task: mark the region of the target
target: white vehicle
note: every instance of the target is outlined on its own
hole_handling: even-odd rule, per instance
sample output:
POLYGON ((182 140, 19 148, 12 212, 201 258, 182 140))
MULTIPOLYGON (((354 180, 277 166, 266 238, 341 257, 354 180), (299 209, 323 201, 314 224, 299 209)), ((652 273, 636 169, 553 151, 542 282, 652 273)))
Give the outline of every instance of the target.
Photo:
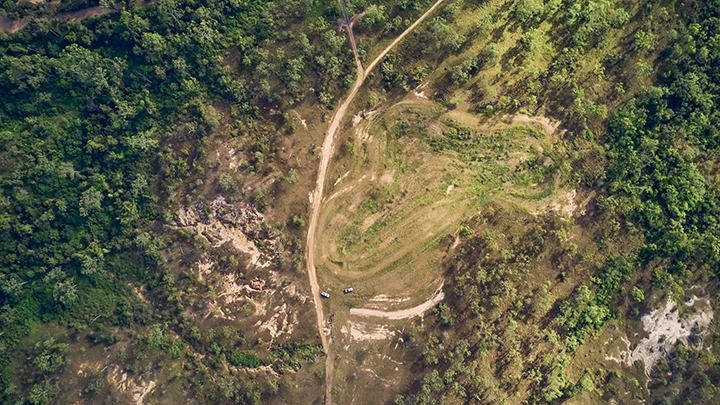
POLYGON ((329 294, 323 291, 323 292, 320 293, 321 296, 325 298, 329 298, 330 296, 329 294))
POLYGON ((350 287, 351 288, 347 288, 343 291, 346 295, 348 293, 352 293, 354 290, 354 288, 350 287))

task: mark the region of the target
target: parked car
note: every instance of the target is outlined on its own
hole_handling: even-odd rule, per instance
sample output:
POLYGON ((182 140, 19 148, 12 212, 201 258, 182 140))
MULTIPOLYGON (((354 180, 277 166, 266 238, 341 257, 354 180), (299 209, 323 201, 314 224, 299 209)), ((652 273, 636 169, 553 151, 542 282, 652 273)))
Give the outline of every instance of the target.
POLYGON ((329 298, 330 296, 329 294, 325 292, 321 292, 320 295, 325 298, 329 298))
POLYGON ((346 295, 348 293, 352 293, 354 290, 354 288, 350 287, 351 288, 347 288, 343 291, 346 295))

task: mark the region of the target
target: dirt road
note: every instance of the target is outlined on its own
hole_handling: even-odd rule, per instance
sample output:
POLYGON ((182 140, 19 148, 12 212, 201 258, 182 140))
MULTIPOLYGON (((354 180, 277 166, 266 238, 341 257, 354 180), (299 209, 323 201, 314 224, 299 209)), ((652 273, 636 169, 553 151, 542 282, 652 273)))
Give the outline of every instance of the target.
POLYGON ((350 314, 353 315, 369 317, 380 317, 394 320, 411 318, 415 316, 421 316, 428 310, 444 299, 445 295, 439 288, 434 297, 429 300, 415 307, 403 310, 387 312, 378 310, 355 308, 350 309, 350 314))
MULTIPOLYGON (((370 65, 367 71, 364 72, 356 52, 355 56, 358 73, 356 81, 344 101, 335 112, 328 128, 321 152, 321 160, 315 190, 312 194, 312 212, 307 235, 307 266, 316 312, 317 323, 326 356, 326 405, 332 405, 332 399, 331 393, 332 385, 333 355, 325 329, 324 316, 315 266, 314 267, 315 236, 328 165, 333 152, 333 141, 340 123, 346 113, 347 109, 362 85, 369 71, 403 38, 431 13, 444 0, 438 0, 434 5, 385 49, 370 65)), ((348 27, 349 32, 352 27, 348 27)))
POLYGON ((347 109, 363 82, 363 69, 356 57, 358 68, 358 78, 349 93, 345 101, 336 111, 331 120, 321 151, 321 161, 315 190, 312 195, 312 214, 308 230, 307 247, 307 265, 316 312, 317 322, 324 350, 327 354, 326 363, 326 405, 332 405, 331 389, 332 385, 332 365, 333 357, 324 328, 324 317, 314 261, 314 238, 317 226, 321 201, 323 193, 326 173, 333 150, 333 143, 334 137, 341 120, 345 115, 347 109))
POLYGON ((443 0, 439 0, 429 9, 414 23, 407 29, 397 38, 377 57, 375 59, 369 66, 365 72, 365 79, 379 61, 401 40, 409 33, 441 4, 443 0))

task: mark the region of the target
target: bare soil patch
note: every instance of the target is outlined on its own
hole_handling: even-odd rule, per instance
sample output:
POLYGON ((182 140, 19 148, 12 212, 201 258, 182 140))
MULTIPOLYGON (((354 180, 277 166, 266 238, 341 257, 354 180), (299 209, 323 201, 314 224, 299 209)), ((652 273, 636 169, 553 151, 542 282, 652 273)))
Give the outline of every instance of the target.
POLYGON ((22 29, 26 26, 27 22, 23 20, 13 20, 7 17, 0 15, 0 31, 4 31, 8 33, 14 33, 22 29))
POLYGON ((417 316, 423 317, 425 312, 436 305, 445 298, 445 293, 441 290, 442 284, 434 296, 420 305, 408 309, 393 311, 384 311, 372 309, 358 308, 353 308, 349 311, 351 315, 370 317, 380 317, 395 320, 411 318, 417 316))
POLYGON ((631 341, 625 336, 620 336, 620 340, 625 344, 626 349, 618 348, 617 356, 613 354, 605 357, 606 360, 611 360, 631 366, 638 361, 643 361, 646 378, 650 379, 650 374, 653 368, 661 359, 669 357, 678 342, 682 342, 685 346, 697 350, 702 350, 705 337, 712 333, 710 328, 714 315, 708 297, 698 298, 694 296, 683 305, 694 308, 695 312, 690 313, 680 316, 676 303, 668 299, 663 306, 650 312, 642 317, 643 330, 650 334, 639 342, 635 348, 631 348, 631 341), (697 343, 693 343, 688 339, 693 335, 697 336, 697 343))

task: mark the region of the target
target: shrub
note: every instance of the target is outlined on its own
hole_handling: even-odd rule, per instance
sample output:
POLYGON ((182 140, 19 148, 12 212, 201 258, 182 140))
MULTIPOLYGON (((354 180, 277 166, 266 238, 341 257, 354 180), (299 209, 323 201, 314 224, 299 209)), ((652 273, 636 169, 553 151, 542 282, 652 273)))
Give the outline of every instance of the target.
POLYGON ((263 365, 263 362, 255 355, 243 352, 237 352, 231 355, 229 359, 230 363, 236 366, 242 366, 246 367, 255 368, 263 365))

